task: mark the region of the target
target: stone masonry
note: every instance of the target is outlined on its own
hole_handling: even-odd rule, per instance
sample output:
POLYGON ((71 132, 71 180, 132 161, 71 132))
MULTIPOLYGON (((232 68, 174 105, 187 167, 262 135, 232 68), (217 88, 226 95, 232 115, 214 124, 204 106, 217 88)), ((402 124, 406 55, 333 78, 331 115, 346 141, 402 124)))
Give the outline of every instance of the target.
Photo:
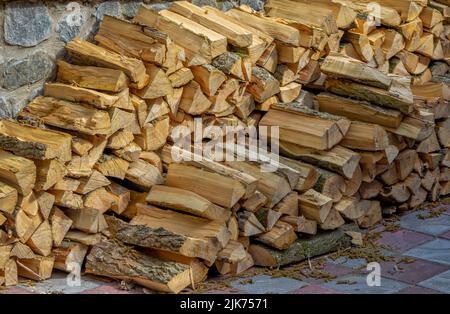
MULTIPOLYGON (((55 60, 66 57, 63 48, 66 43, 77 36, 83 39, 92 40, 100 22, 105 14, 130 20, 134 17, 140 5, 144 3, 158 10, 166 8, 171 1, 134 0, 82 1, 57 1, 21 0, 19 1, 1 1, 0 6, 0 58, 0 117, 15 117, 20 110, 32 99, 41 93, 44 81, 53 79, 55 74, 55 60)), ((190 0, 196 5, 208 5, 227 10, 236 5, 245 4, 250 6, 257 10, 262 9, 264 0, 190 0)))

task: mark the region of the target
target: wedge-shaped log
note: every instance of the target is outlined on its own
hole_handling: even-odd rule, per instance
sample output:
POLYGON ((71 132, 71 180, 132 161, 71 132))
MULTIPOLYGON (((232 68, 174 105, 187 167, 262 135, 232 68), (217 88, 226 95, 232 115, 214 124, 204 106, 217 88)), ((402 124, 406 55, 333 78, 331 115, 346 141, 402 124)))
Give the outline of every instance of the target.
POLYGON ((276 20, 261 16, 256 15, 237 8, 230 10, 226 12, 227 15, 232 17, 244 24, 257 29, 269 35, 278 41, 296 46, 300 45, 300 32, 296 28, 286 25, 282 23, 278 23, 276 20))
POLYGON ((89 248, 87 245, 80 243, 68 241, 63 241, 59 247, 53 248, 52 253, 53 258, 54 256, 54 268, 63 271, 70 273, 74 263, 78 265, 82 265, 83 264, 89 248))
POLYGON ((207 96, 211 96, 215 95, 218 89, 227 78, 220 70, 216 68, 209 64, 204 64, 206 65, 194 66, 190 68, 194 77, 194 79, 200 86, 202 90, 207 96))
POLYGON ((311 189, 300 195, 298 199, 299 203, 299 211, 304 217, 308 219, 313 220, 319 223, 323 223, 328 215, 332 207, 332 199, 311 189))
POLYGON ((357 83, 346 80, 341 80, 328 78, 325 83, 325 88, 333 93, 344 96, 349 96, 356 99, 369 101, 375 104, 394 109, 396 109, 404 113, 410 113, 412 110, 413 97, 410 89, 403 86, 400 86, 393 80, 391 87, 387 92, 386 90, 357 83))
POLYGON ((341 140, 346 133, 350 122, 345 119, 335 120, 337 119, 330 119, 331 115, 324 114, 313 110, 304 110, 300 111, 288 110, 280 110, 273 108, 261 119, 259 125, 268 127, 275 126, 279 126, 279 139, 284 142, 295 144, 302 146, 323 150, 329 149, 341 141, 341 140))
POLYGON ((72 130, 87 134, 94 135, 98 134, 105 135, 109 134, 111 129, 111 121, 108 112, 95 109, 88 105, 80 104, 57 99, 52 97, 47 97, 39 96, 32 101, 21 114, 24 117, 30 116, 38 117, 46 124, 64 129, 72 130))
POLYGON ((111 16, 105 15, 100 25, 100 27, 94 39, 97 41, 100 46, 119 54, 149 62, 153 62, 160 65, 165 61, 167 49, 165 44, 160 42, 155 38, 147 34, 143 26, 131 23, 111 16))
POLYGON ((41 160, 35 161, 36 169, 36 181, 34 189, 38 191, 43 190, 47 190, 53 186, 58 182, 62 180, 66 173, 64 164, 55 159, 51 160, 41 160))
MULTIPOLYGON (((296 160, 280 156, 281 162, 286 165, 296 170, 299 174, 299 178, 297 183, 293 189, 297 191, 303 192, 312 188, 316 183, 319 177, 319 174, 315 166, 296 160)), ((287 156, 293 158, 297 158, 293 155, 286 154, 287 156)))
POLYGON ((360 159, 359 154, 341 146, 336 146, 327 151, 320 151, 299 146, 294 144, 285 143, 281 142, 280 146, 282 150, 286 148, 289 152, 289 155, 293 156, 307 163, 312 164, 338 173, 349 179, 352 178, 360 159))
POLYGON ((136 216, 129 222, 134 225, 144 225, 153 228, 163 228, 169 231, 189 237, 196 238, 210 239, 216 242, 220 249, 226 246, 231 236, 224 222, 210 220, 173 211, 160 209, 152 206, 141 204, 136 204, 138 211, 136 216))
POLYGON ((140 97, 144 99, 153 99, 164 96, 169 95, 173 93, 173 88, 171 83, 169 79, 163 69, 153 64, 147 64, 146 66, 147 72, 149 76, 149 81, 147 85, 141 89, 132 89, 133 93, 140 97))
POLYGON ((36 169, 35 165, 32 160, 27 159, 19 156, 16 156, 6 151, 0 150, 0 179, 5 183, 16 189, 18 193, 25 196, 29 194, 32 190, 35 184, 36 176, 36 169))
POLYGON ((46 83, 44 86, 44 96, 56 98, 73 102, 86 103, 91 105, 99 109, 107 109, 113 107, 117 107, 134 111, 134 109, 131 105, 128 93, 128 89, 124 89, 123 92, 113 95, 100 92, 90 89, 62 83, 46 83))
POLYGON ((282 221, 278 221, 271 230, 265 233, 259 235, 254 238, 256 241, 261 242, 265 244, 275 248, 281 250, 287 249, 297 238, 293 227, 289 224, 282 221))
POLYGON ((64 162, 70 161, 72 156, 71 149, 71 141, 72 137, 68 134, 56 131, 47 130, 28 126, 6 120, 0 120, 0 148, 14 152, 14 154, 30 158, 43 160, 56 158, 64 162))
POLYGON ((406 116, 397 128, 387 128, 385 129, 397 135, 414 140, 420 142, 431 136, 434 129, 434 123, 429 121, 424 120, 422 119, 409 116, 406 116))
POLYGON ((282 217, 281 216, 280 220, 291 225, 294 229, 295 232, 299 233, 303 233, 307 234, 314 235, 317 233, 317 222, 315 221, 306 219, 304 216, 294 216, 286 215, 282 217))
POLYGON ((224 18, 220 15, 214 13, 214 11, 210 11, 192 4, 186 1, 175 1, 169 10, 179 14, 212 30, 226 37, 229 44, 239 47, 249 47, 252 43, 252 34, 238 25, 224 18))
POLYGON ((127 76, 122 71, 118 70, 101 67, 72 65, 60 59, 57 63, 58 67, 57 78, 58 82, 64 82, 68 84, 75 84, 80 87, 113 92, 119 92, 127 87, 128 81, 127 76))
POLYGON ((85 208, 80 209, 64 209, 64 213, 73 221, 71 228, 83 231, 87 233, 93 234, 101 232, 107 228, 107 224, 105 219, 102 213, 100 213, 97 209, 85 208))
POLYGON ((389 141, 387 133, 383 128, 375 124, 371 124, 360 122, 353 122, 350 127, 347 133, 340 143, 340 145, 348 148, 355 149, 370 151, 377 151, 384 150, 389 145, 389 141))
POLYGON ((279 172, 266 172, 262 171, 259 165, 248 162, 233 161, 229 162, 226 162, 227 165, 235 169, 239 170, 252 176, 258 179, 257 190, 264 194, 268 199, 267 206, 271 208, 287 195, 292 189, 287 177, 279 172))
POLYGON ((369 67, 366 63, 354 59, 337 53, 332 53, 326 57, 320 67, 321 71, 330 77, 347 79, 364 84, 388 90, 390 87, 392 82, 392 78, 374 68, 369 67))
POLYGON ((125 178, 141 189, 146 190, 150 188, 154 185, 160 184, 164 183, 164 179, 158 168, 151 164, 139 158, 138 160, 129 164, 129 168, 127 169, 125 178))
POLYGON ((141 6, 134 20, 139 23, 153 27, 165 33, 172 38, 174 42, 184 48, 187 56, 190 61, 191 65, 199 65, 211 62, 212 58, 218 56, 226 51, 227 40, 225 36, 219 34, 187 18, 173 12, 165 10, 158 12, 144 6, 141 6))
POLYGON ((124 243, 137 246, 161 250, 176 253, 188 257, 196 257, 204 259, 211 262, 214 261, 219 250, 219 245, 211 239, 201 237, 199 238, 186 236, 160 227, 154 227, 138 224, 131 224, 121 220, 112 216, 106 216, 106 220, 108 224, 109 230, 113 236, 124 243))
POLYGON ((166 180, 167 185, 191 191, 199 195, 220 206, 227 208, 231 208, 242 198, 245 193, 245 188, 238 180, 216 173, 211 172, 191 166, 180 164, 171 164, 168 169, 166 180), (216 193, 213 191, 220 191, 220 193, 216 193), (196 182, 196 184, 192 184, 192 182, 196 182))
POLYGON ((223 208, 212 203, 205 198, 193 192, 168 186, 157 185, 153 186, 146 199, 148 203, 158 206, 189 213, 199 217, 215 220, 226 221, 231 216, 231 211, 223 208))
POLYGON ((372 123, 387 127, 398 128, 403 118, 403 114, 399 111, 391 109, 380 107, 367 102, 339 96, 324 92, 317 95, 316 98, 319 104, 319 110, 323 112, 327 112, 331 114, 347 117, 351 120, 355 120, 365 122, 372 123))
POLYGON ((295 1, 285 0, 269 0, 265 6, 265 9, 268 16, 290 19, 296 22, 301 28, 312 29, 322 29, 327 35, 338 32, 338 30, 335 17, 333 15, 331 10, 315 6, 311 3, 306 4, 295 1))
POLYGON ((37 281, 41 281, 47 279, 51 277, 54 264, 54 257, 50 256, 46 257, 36 255, 35 258, 27 259, 17 259, 17 265, 18 275, 25 278, 31 279, 37 281))
POLYGON ((190 274, 191 270, 189 266, 180 263, 163 261, 154 257, 149 256, 136 250, 131 247, 110 240, 106 240, 99 243, 93 247, 86 259, 86 272, 89 273, 113 278, 123 280, 130 280, 149 288, 152 289, 165 292, 177 293, 188 286, 191 282, 190 274))
POLYGON ((18 194, 16 189, 9 185, 2 182, 0 182, 0 211, 8 214, 12 214, 16 206, 18 198, 18 194))
POLYGON ((254 96, 255 100, 259 102, 263 102, 280 91, 280 85, 278 81, 270 72, 265 69, 257 66, 252 68, 251 83, 247 88, 247 91, 254 96))
POLYGON ((147 84, 148 80, 144 64, 141 60, 131 58, 109 51, 104 48, 95 45, 86 41, 77 38, 66 44, 66 49, 74 62, 83 65, 104 67, 113 69, 123 71, 133 83, 142 88, 147 84))

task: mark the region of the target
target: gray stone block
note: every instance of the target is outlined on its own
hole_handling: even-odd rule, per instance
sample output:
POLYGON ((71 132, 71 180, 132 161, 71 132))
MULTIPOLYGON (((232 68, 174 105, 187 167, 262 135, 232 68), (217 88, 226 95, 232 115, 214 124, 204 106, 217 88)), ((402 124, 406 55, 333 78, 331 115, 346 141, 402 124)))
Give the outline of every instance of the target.
POLYGON ((54 68, 54 62, 50 56, 46 52, 39 50, 25 58, 21 59, 13 59, 5 63, 1 76, 2 87, 9 90, 15 89, 22 86, 36 82, 49 76, 54 68))
POLYGON ((0 118, 9 118, 13 116, 13 112, 11 104, 5 97, 0 97, 0 118))
POLYGON ((131 0, 124 3, 122 3, 122 14, 127 18, 134 18, 137 13, 140 6, 143 2, 144 1, 136 0, 131 0))
POLYGON ((265 2, 266 1, 260 0, 240 0, 240 4, 243 5, 247 5, 251 7, 253 9, 259 11, 263 10, 265 2))
POLYGON ((56 30, 59 34, 60 39, 66 43, 70 41, 75 37, 78 36, 83 26, 86 22, 87 16, 80 10, 74 10, 74 11, 63 15, 58 21, 56 28, 56 30))
POLYGON ((4 36, 5 40, 8 44, 29 47, 35 46, 44 40, 49 38, 52 24, 52 20, 49 14, 47 7, 41 3, 30 3, 27 1, 17 1, 6 4, 4 27, 4 36))
POLYGON ((116 17, 120 17, 120 3, 117 1, 107 1, 98 5, 94 14, 98 22, 99 21, 103 20, 103 16, 106 15, 104 14, 116 17))

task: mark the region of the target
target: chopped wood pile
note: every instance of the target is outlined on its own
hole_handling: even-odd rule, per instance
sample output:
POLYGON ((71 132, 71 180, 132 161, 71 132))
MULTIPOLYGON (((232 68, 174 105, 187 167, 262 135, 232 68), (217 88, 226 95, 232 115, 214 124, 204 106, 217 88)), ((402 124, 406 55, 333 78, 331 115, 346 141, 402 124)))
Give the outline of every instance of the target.
MULTIPOLYGON (((449 85, 450 45, 450 10, 448 0, 380 0, 375 8, 371 0, 267 0, 264 14, 243 6, 224 12, 209 6, 199 7, 185 1, 175 1, 168 10, 155 11, 143 5, 132 23, 105 15, 93 43, 76 38, 67 44, 68 61, 59 60, 56 82, 45 84, 43 95, 32 100, 15 121, 0 120, 0 285, 17 285, 18 276, 40 281, 51 277, 52 270, 72 271, 75 264, 84 266, 84 272, 129 281, 160 291, 176 293, 205 279, 210 269, 222 274, 239 274, 253 266, 276 266, 286 253, 307 256, 299 241, 343 226, 347 220, 355 222, 363 229, 374 225, 387 215, 412 209, 450 193, 450 90, 449 85), (277 161, 268 154, 255 161, 218 161, 198 157, 196 151, 176 147, 172 132, 180 124, 194 133, 196 117, 202 117, 202 127, 257 126, 279 126, 280 157, 277 161), (191 157, 190 161, 175 162, 172 151, 191 157), (272 165, 276 171, 261 172, 262 163, 272 165)), ((206 142, 214 138, 207 134, 200 139, 206 142)), ((247 153, 247 146, 237 151, 247 153)))

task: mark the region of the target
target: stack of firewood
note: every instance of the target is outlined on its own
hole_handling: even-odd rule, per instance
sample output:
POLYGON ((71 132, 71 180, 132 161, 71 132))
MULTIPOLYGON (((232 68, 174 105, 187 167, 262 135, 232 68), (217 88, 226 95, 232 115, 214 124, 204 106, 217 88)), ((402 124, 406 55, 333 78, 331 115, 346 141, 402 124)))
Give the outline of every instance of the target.
MULTIPOLYGON (((321 0, 312 2, 301 0, 268 0, 264 15, 244 6, 223 12, 211 7, 198 7, 182 0, 174 2, 169 9, 156 12, 142 5, 133 23, 105 16, 92 43, 77 38, 67 44, 68 61, 59 60, 56 81, 44 85, 44 94, 34 99, 19 115, 18 121, 0 120, 0 284, 17 285, 18 276, 40 281, 50 277, 53 268, 69 272, 84 265, 85 272, 130 281, 161 291, 178 292, 205 279, 210 268, 221 274, 239 274, 254 265, 279 266, 332 249, 333 238, 318 241, 320 248, 305 250, 304 239, 318 239, 330 230, 341 230, 345 222, 355 222, 362 228, 373 226, 385 215, 420 207, 426 200, 435 201, 450 192, 450 90, 447 84, 450 58, 449 31, 449 8, 445 0, 427 2, 415 0, 379 1, 375 8, 367 1, 321 0), (226 134, 229 126, 278 126, 280 157, 275 159, 269 150, 248 161, 250 147, 240 143, 237 150, 220 149, 236 158, 222 161, 199 155, 196 144, 217 138, 206 132, 186 147, 178 147, 177 126, 198 135, 198 117, 202 117, 201 131, 215 126, 226 134), (181 162, 174 160, 174 153, 185 157, 181 162), (260 171, 268 165, 273 171, 260 171)), ((355 243, 362 241, 359 232, 345 230, 355 243)))

